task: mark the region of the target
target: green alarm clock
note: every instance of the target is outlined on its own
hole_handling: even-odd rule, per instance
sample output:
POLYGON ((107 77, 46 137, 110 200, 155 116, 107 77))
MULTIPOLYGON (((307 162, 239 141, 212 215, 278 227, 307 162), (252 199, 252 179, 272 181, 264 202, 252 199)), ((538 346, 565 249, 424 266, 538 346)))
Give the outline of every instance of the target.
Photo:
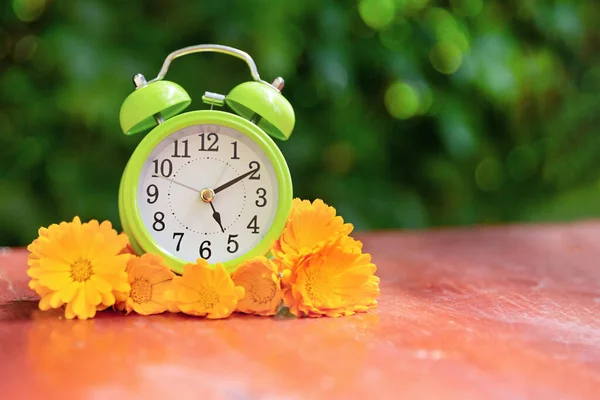
POLYGON ((199 45, 180 49, 167 56, 157 77, 147 82, 142 74, 134 75, 135 90, 125 100, 120 111, 120 126, 126 135, 148 132, 133 152, 122 176, 119 193, 119 209, 121 224, 137 254, 150 253, 160 255, 174 272, 182 273, 184 265, 203 257, 209 264, 222 263, 230 273, 243 261, 258 255, 265 255, 284 228, 292 204, 292 184, 289 169, 281 152, 272 139, 287 140, 292 133, 295 121, 294 110, 281 93, 284 82, 280 77, 269 83, 261 79, 254 61, 247 53, 231 47, 219 45, 199 45), (253 80, 234 87, 227 95, 205 92, 202 98, 208 109, 180 113, 192 102, 188 93, 176 83, 163 80, 172 61, 179 57, 198 52, 217 52, 240 58, 248 65, 253 80), (231 112, 216 110, 226 106, 231 112))

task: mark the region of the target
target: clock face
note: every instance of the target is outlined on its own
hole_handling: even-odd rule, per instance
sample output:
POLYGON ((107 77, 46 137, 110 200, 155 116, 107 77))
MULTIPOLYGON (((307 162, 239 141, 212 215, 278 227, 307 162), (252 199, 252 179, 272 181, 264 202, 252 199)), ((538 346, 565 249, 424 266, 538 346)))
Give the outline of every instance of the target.
POLYGON ((211 124, 201 124, 187 127, 175 132, 163 140, 156 146, 143 166, 139 182, 137 198, 138 206, 145 227, 159 246, 176 257, 192 262, 199 258, 204 258, 210 263, 229 261, 245 254, 255 247, 269 230, 276 214, 278 202, 278 182, 270 159, 258 144, 242 133, 232 128, 211 124))

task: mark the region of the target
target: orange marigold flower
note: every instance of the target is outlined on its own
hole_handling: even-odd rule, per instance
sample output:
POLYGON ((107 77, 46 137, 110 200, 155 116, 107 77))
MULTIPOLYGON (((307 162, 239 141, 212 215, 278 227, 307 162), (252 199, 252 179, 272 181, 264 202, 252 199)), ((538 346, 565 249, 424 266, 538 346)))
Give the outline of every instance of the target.
POLYGON ((341 216, 336 216, 336 210, 319 199, 312 202, 295 198, 292 204, 292 208, 285 227, 280 237, 272 246, 272 251, 275 257, 280 258, 288 257, 289 262, 294 263, 296 259, 306 254, 319 250, 332 240, 343 237, 347 246, 354 246, 359 249, 363 246, 348 236, 353 231, 353 224, 345 223, 341 216))
POLYGON ((335 317, 355 314, 357 312, 364 312, 377 305, 376 298, 379 294, 379 278, 375 276, 376 266, 371 263, 371 256, 356 250, 353 245, 344 246, 341 239, 327 243, 320 251, 311 253, 299 258, 283 272, 282 283, 284 290, 284 303, 290 307, 290 312, 295 315, 313 317, 326 316, 335 317))
POLYGON ((108 220, 100 224, 95 219, 83 224, 77 216, 71 222, 64 222, 39 229, 39 237, 28 246, 30 253, 28 257, 29 268, 27 272, 30 278, 29 287, 41 297, 39 306, 42 311, 52 308, 59 308, 65 305, 65 318, 70 319, 77 318, 84 319, 95 317, 96 311, 112 306, 115 302, 115 296, 130 291, 125 270, 129 255, 118 254, 128 241, 127 235, 119 235, 108 220))
POLYGON ((240 299, 244 297, 244 287, 236 286, 222 264, 217 263, 213 269, 205 259, 198 259, 196 264, 188 264, 183 267, 183 276, 174 276, 171 286, 166 295, 169 302, 169 310, 173 312, 180 311, 186 314, 198 316, 205 316, 210 319, 226 318, 231 315, 240 299))
POLYGON ((120 310, 125 310, 128 315, 132 310, 141 315, 149 315, 161 313, 167 311, 167 304, 165 293, 170 287, 171 282, 174 276, 173 272, 165 265, 161 257, 153 254, 145 254, 140 257, 132 256, 127 265, 128 281, 131 287, 129 294, 125 301, 121 301, 116 304, 116 308, 120 310))
POLYGON ((130 242, 128 241, 125 246, 120 252, 120 254, 130 254, 136 256, 137 254, 135 250, 133 248, 130 242))
POLYGON ((232 279, 235 284, 241 286, 245 289, 245 294, 238 304, 236 310, 243 313, 267 316, 275 315, 282 300, 282 295, 280 281, 276 265, 268 258, 263 256, 254 258, 243 263, 233 272, 232 279))

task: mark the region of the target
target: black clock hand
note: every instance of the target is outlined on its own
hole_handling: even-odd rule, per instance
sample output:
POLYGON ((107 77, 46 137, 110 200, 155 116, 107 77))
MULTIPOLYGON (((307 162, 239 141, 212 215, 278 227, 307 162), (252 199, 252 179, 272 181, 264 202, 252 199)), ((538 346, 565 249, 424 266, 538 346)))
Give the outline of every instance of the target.
POLYGON ((214 189, 214 193, 216 194, 225 189, 240 181, 250 175, 256 172, 256 170, 252 170, 248 172, 235 178, 230 181, 225 183, 214 189))
POLYGON ((223 233, 225 231, 222 225, 220 213, 216 211, 212 201, 208 203, 211 205, 211 206, 213 213, 212 215, 214 219, 219 225, 223 233))

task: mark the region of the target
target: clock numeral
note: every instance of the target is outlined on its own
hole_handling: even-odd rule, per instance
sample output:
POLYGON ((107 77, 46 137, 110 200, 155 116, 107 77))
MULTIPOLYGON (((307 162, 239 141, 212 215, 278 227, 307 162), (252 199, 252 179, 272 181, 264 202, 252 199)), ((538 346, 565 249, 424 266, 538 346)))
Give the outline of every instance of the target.
POLYGON ((201 243, 199 250, 199 254, 202 258, 207 259, 211 258, 212 252, 210 248, 211 242, 209 241, 205 241, 201 243))
POLYGON ((199 150, 200 151, 217 151, 219 150, 219 146, 217 145, 219 137, 216 133, 208 133, 208 136, 204 133, 200 134, 199 135, 201 139, 201 146, 199 150), (209 148, 206 148, 205 144, 209 144, 209 148))
POLYGON ((251 161, 249 164, 249 168, 252 170, 254 170, 252 174, 250 175, 248 179, 257 180, 261 179, 260 178, 260 174, 257 174, 260 169, 260 164, 256 161, 251 161))
POLYGON ((146 192, 149 197, 146 201, 150 204, 154 204, 158 199, 159 193, 157 186, 153 184, 152 184, 147 187, 147 188, 146 192))
POLYGON ((177 140, 174 141, 174 152, 172 156, 174 158, 189 158, 188 145, 188 140, 186 139, 181 142, 183 145, 183 155, 179 155, 179 141, 177 140))
POLYGON ((229 235, 227 245, 228 243, 227 250, 230 253, 234 253, 238 251, 239 247, 239 243, 235 240, 233 240, 239 236, 240 235, 237 234, 233 235, 229 235), (232 247, 233 244, 233 249, 232 247))
POLYGON ((163 231, 165 228, 164 217, 164 213, 163 213, 159 211, 154 214, 154 222, 152 226, 155 231, 163 231))
POLYGON ((153 161, 154 167, 154 173, 151 177, 158 177, 160 171, 160 174, 164 177, 168 177, 172 174, 173 170, 173 166, 171 160, 167 159, 164 159, 160 164, 160 169, 159 166, 159 160, 155 160, 153 161))
POLYGON ((258 234, 259 232, 259 228, 257 222, 257 215, 255 215, 247 226, 247 228, 251 230, 252 232, 252 234, 258 234))
POLYGON ((263 207, 267 204, 266 193, 267 193, 266 189, 262 188, 258 188, 256 192, 256 193, 259 197, 258 198, 255 202, 255 205, 258 207, 263 207))
POLYGON ((176 247, 176 251, 180 251, 180 247, 182 239, 184 235, 184 233, 178 232, 177 233, 173 233, 173 239, 176 239, 178 236, 178 239, 176 247))
POLYGON ((237 146, 238 142, 236 141, 231 143, 233 146, 233 157, 232 155, 231 159, 240 159, 237 154, 237 146))

